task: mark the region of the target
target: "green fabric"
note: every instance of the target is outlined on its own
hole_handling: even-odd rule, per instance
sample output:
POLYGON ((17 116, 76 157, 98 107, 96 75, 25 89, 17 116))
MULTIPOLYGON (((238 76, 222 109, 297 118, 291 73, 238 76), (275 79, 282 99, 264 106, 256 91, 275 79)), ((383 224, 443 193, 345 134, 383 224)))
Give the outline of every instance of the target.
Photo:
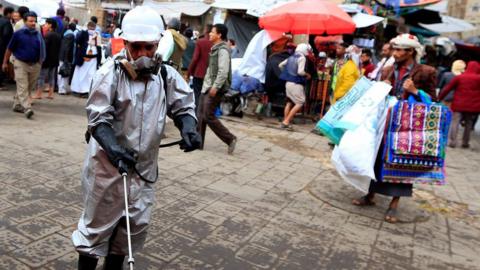
POLYGON ((212 47, 210 54, 209 63, 208 67, 209 71, 207 73, 210 77, 208 82, 211 82, 213 87, 216 87, 218 91, 223 92, 227 92, 230 88, 232 79, 230 50, 226 42, 222 42, 212 47), (228 73, 224 81, 222 77, 222 79, 218 80, 217 79, 218 74, 219 76, 220 64, 224 65, 223 69, 228 69, 228 73), (221 50, 228 52, 228 63, 226 63, 226 59, 222 60, 222 63, 219 63, 219 54, 221 50))

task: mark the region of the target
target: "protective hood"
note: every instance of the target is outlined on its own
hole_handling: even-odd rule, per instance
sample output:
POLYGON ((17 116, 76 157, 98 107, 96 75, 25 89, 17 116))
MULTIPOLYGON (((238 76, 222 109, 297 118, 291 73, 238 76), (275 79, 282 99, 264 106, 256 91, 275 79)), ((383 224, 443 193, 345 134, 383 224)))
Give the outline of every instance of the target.
POLYGON ((480 64, 478 62, 474 61, 470 61, 469 63, 468 61, 467 67, 464 74, 480 74, 480 64))

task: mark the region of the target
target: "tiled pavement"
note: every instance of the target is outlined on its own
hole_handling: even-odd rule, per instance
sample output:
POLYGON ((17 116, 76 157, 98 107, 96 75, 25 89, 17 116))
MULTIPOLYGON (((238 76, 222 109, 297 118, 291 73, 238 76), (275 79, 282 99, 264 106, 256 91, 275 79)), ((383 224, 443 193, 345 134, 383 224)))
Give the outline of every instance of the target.
MULTIPOLYGON (((419 186, 413 198, 402 200, 401 209, 403 223, 392 225, 382 221, 387 198, 378 198, 379 205, 370 209, 360 209, 350 205, 350 200, 360 194, 339 179, 329 161, 330 151, 324 138, 308 133, 309 126, 292 133, 269 128, 258 121, 246 120, 225 122, 239 138, 237 150, 234 156, 226 156, 226 147, 209 132, 205 150, 186 154, 175 148, 161 149, 160 168, 160 180, 157 184, 157 201, 147 243, 142 253, 136 254, 136 269, 222 269, 229 270, 268 269, 284 270, 307 269, 480 269, 480 182, 477 171, 480 160, 480 141, 477 134, 471 150, 454 149, 447 152, 448 185, 441 187, 419 186)), ((32 121, 10 111, 12 92, 0 92, 0 269, 75 269, 76 254, 71 245, 69 238, 81 211, 80 170, 86 146, 83 140, 86 121, 83 107, 84 99, 57 96, 55 100, 41 100, 34 105, 35 115, 32 121)), ((178 137, 176 130, 170 125, 167 133, 170 140, 178 137)))

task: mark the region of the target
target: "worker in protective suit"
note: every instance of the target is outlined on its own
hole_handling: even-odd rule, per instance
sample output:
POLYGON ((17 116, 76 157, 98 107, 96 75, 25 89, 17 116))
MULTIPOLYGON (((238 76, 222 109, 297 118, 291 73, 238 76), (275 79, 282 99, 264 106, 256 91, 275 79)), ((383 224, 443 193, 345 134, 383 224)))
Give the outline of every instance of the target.
POLYGON ((202 140, 196 129, 195 109, 193 92, 178 72, 169 66, 158 67, 162 59, 156 60, 154 55, 163 30, 161 18, 155 11, 147 7, 139 6, 128 12, 123 19, 122 27, 125 49, 104 64, 95 74, 86 107, 88 118, 88 130, 91 135, 83 169, 82 180, 84 195, 84 209, 72 238, 73 243, 79 254, 78 270, 94 270, 100 257, 106 257, 104 269, 122 269, 128 251, 122 177, 119 172, 128 171, 128 203, 133 251, 141 249, 145 241, 154 199, 154 183, 158 178, 157 164, 159 147, 167 115, 172 118, 182 137, 180 148, 187 152, 198 149, 202 140))

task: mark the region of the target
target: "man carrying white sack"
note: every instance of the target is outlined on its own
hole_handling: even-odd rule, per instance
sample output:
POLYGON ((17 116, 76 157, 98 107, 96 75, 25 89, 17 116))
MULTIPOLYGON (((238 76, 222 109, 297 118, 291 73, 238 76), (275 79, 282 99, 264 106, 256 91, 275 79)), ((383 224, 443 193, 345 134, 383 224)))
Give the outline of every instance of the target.
POLYGON ((162 20, 157 12, 147 7, 139 6, 128 12, 123 19, 122 27, 125 49, 102 66, 95 75, 87 104, 88 130, 92 137, 89 143, 83 169, 82 180, 84 195, 84 210, 79 220, 77 229, 72 233, 72 242, 79 253, 78 270, 95 270, 99 257, 106 257, 103 270, 123 269, 124 258, 128 253, 127 236, 122 177, 118 171, 128 171, 127 185, 129 217, 133 251, 137 251, 143 247, 147 234, 147 230, 154 201, 154 183, 158 178, 157 164, 159 147, 167 115, 172 118, 179 129, 183 140, 179 147, 187 152, 199 149, 201 141, 200 135, 196 131, 194 94, 180 74, 171 67, 160 65, 162 59, 154 60, 154 54, 163 31, 162 20))
MULTIPOLYGON (((395 62, 394 66, 385 67, 382 72, 381 80, 393 85, 389 95, 395 96, 400 100, 407 100, 411 95, 416 101, 421 101, 419 89, 424 90, 434 101, 436 98, 435 90, 436 84, 436 70, 432 67, 418 63, 423 53, 423 47, 419 42, 417 37, 409 34, 400 34, 390 42, 393 48, 393 55, 395 62)), ((400 197, 412 197, 413 184, 404 183, 394 183, 371 180, 368 194, 351 202, 358 206, 370 206, 375 205, 374 198, 376 193, 393 197, 385 214, 385 221, 392 223, 398 222, 398 215, 397 211, 400 199, 400 197)), ((378 152, 374 170, 378 180, 379 178, 382 162, 383 145, 378 152)))

